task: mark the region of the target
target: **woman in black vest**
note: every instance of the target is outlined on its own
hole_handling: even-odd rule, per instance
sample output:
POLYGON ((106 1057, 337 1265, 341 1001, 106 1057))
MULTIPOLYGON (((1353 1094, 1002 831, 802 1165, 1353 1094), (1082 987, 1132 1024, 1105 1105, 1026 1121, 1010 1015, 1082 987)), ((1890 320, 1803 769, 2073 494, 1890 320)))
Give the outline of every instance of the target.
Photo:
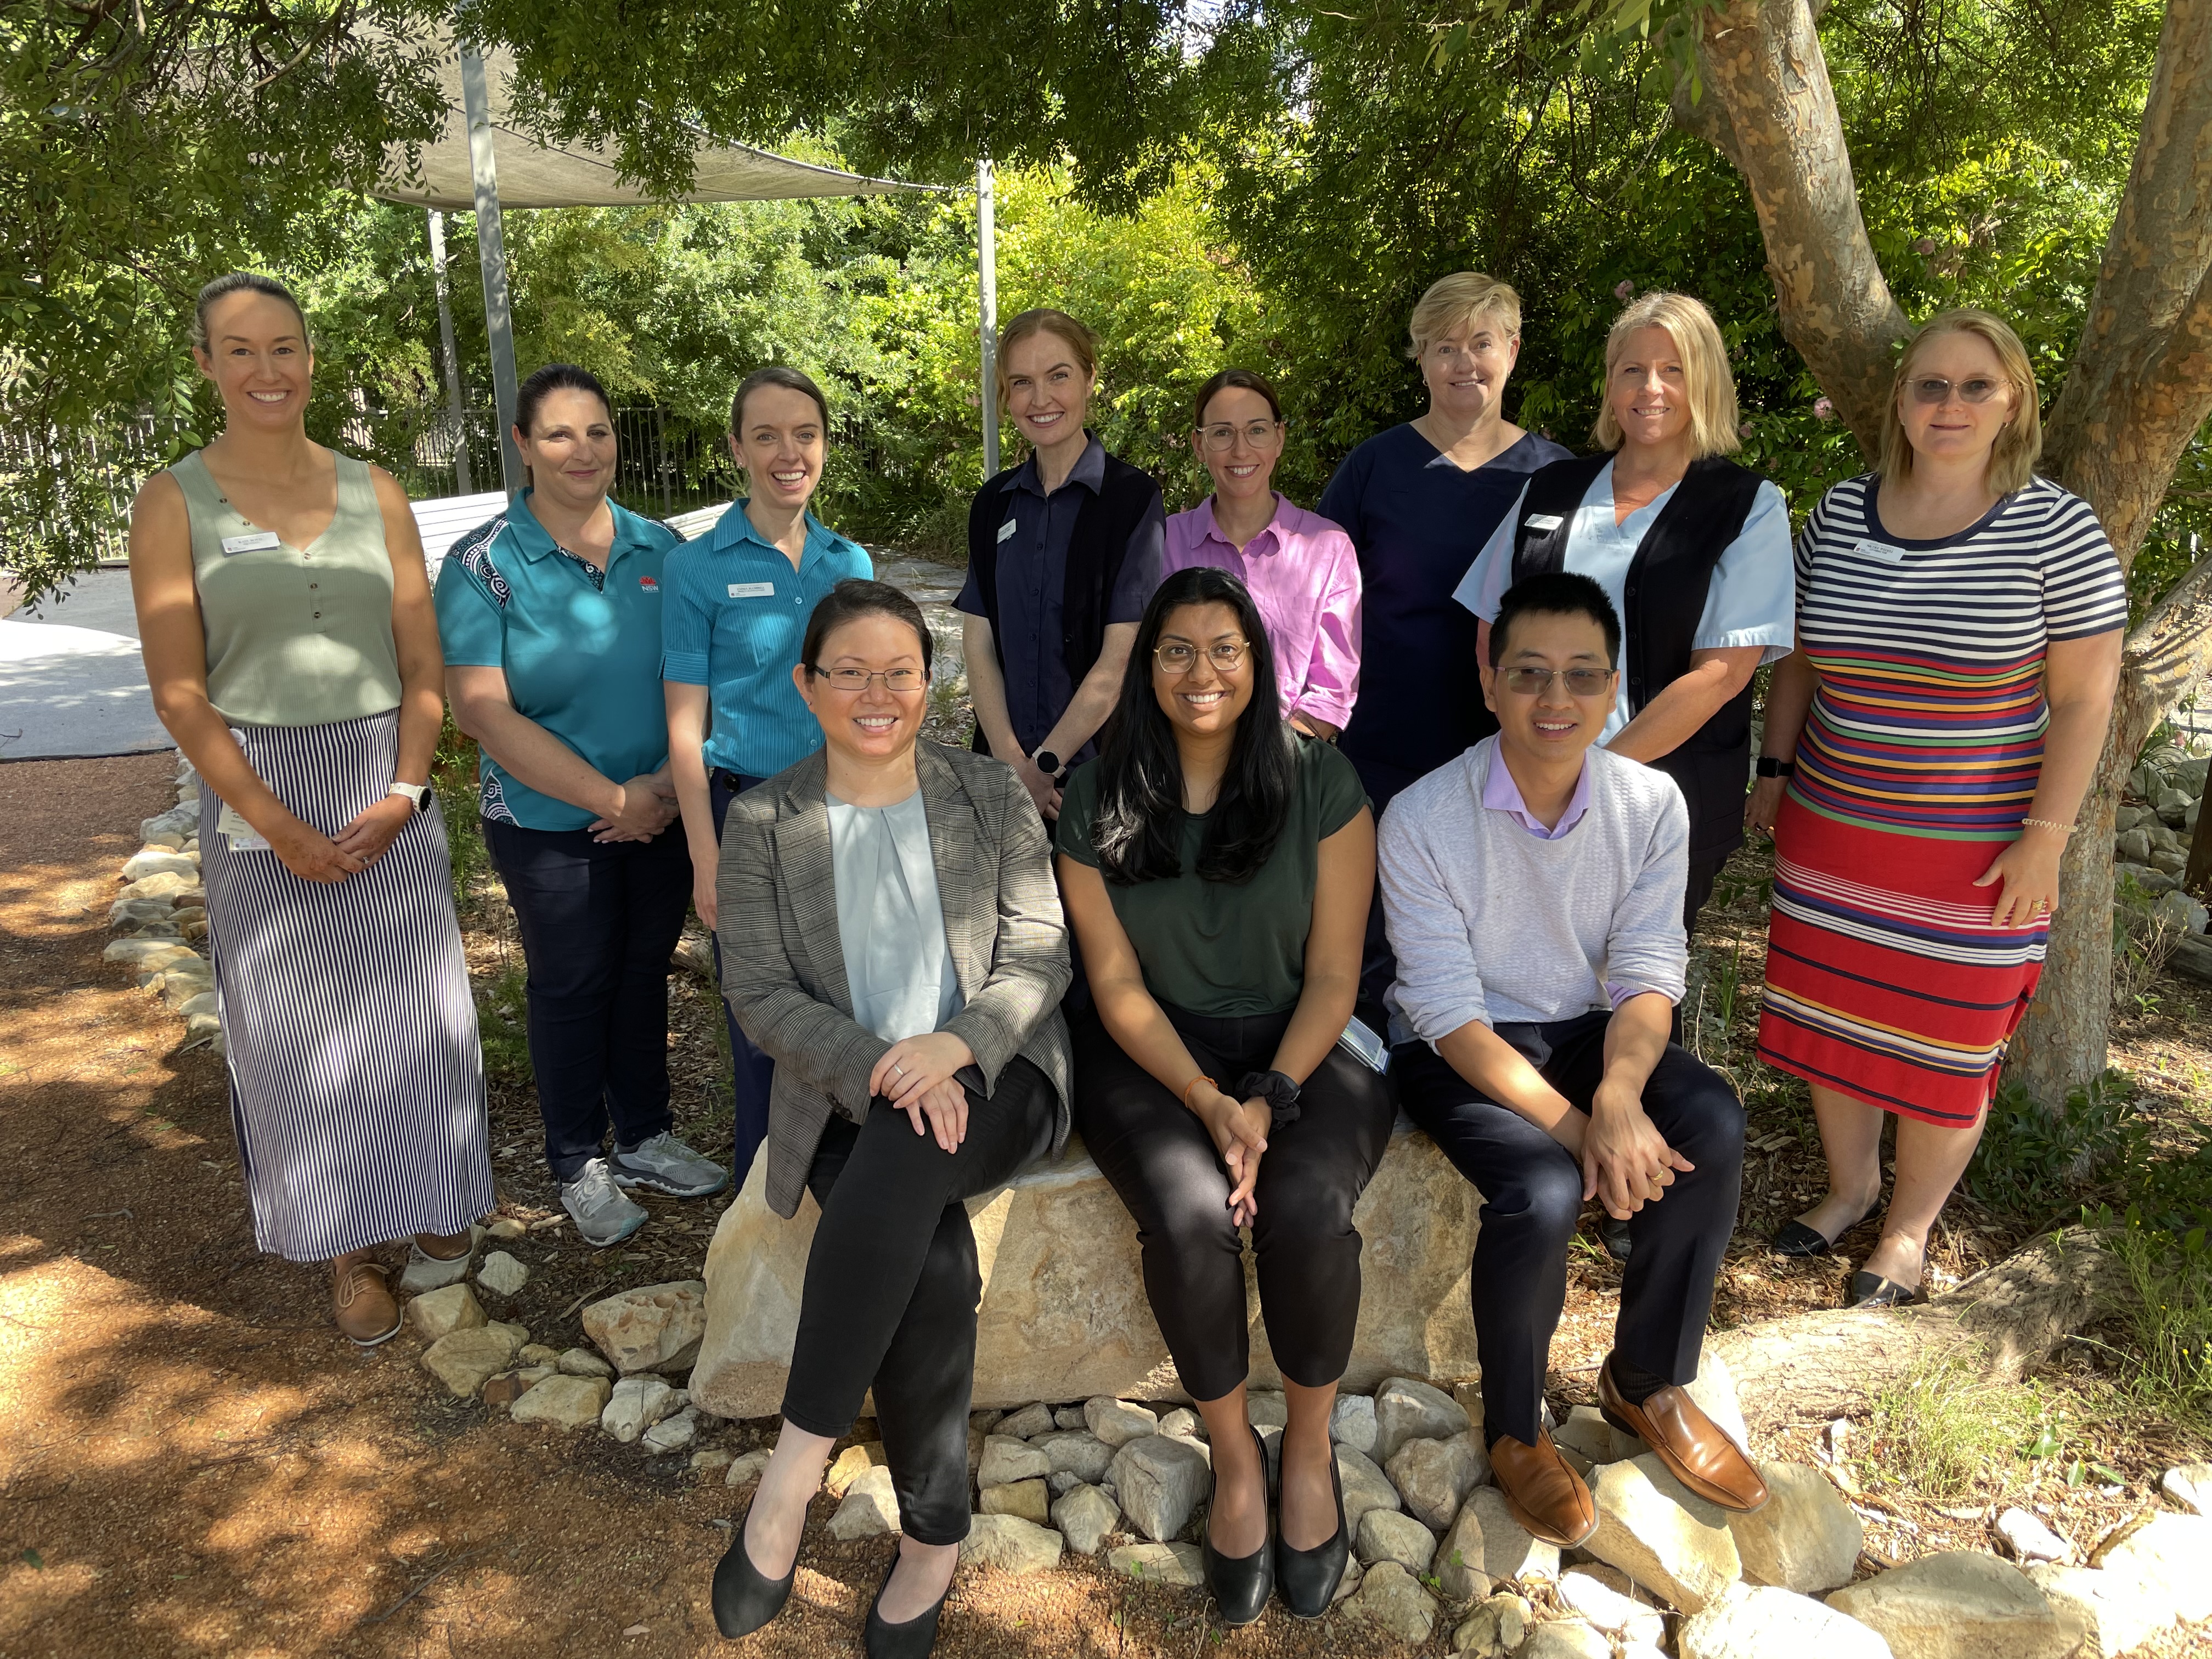
POLYGON ((1148 474, 1108 453, 1085 424, 1097 379, 1096 339, 1083 325, 1057 309, 1030 309, 1009 321, 1000 339, 997 393, 1034 451, 1026 461, 988 480, 970 507, 969 577, 955 607, 963 613, 963 647, 977 724, 976 747, 1011 763, 1046 818, 1056 818, 1066 769, 1094 753, 1091 739, 1114 707, 1139 621, 1160 576, 1165 517, 1161 491, 1148 474))
POLYGON ((1607 339, 1606 396, 1592 435, 1601 453, 1555 462, 1538 471, 1467 574, 1455 597, 1481 620, 1481 650, 1505 590, 1529 574, 1565 568, 1597 580, 1620 613, 1624 632, 1620 694, 1601 741, 1611 750, 1669 773, 1681 787, 1692 819, 1684 927, 1691 928, 1727 858, 1741 842, 1748 775, 1752 675, 1761 664, 1786 655, 1794 643, 1794 580, 1788 509, 1776 485, 1725 458, 1740 447, 1737 398, 1722 335, 1706 307, 1686 295, 1656 291, 1634 299, 1613 325, 1607 339))

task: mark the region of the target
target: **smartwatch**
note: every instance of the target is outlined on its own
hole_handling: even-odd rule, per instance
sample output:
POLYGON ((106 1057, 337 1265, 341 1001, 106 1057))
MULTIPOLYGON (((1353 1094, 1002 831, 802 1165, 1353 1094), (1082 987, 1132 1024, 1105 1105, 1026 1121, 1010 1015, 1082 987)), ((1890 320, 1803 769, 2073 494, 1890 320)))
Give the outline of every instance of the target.
POLYGON ((416 811, 422 811, 429 793, 428 786, 394 781, 387 791, 387 796, 400 796, 408 799, 416 811))
POLYGON ((1795 760, 1785 760, 1772 757, 1760 756, 1756 762, 1756 775, 1761 778, 1788 778, 1793 776, 1797 769, 1795 760))
POLYGON ((1064 770, 1064 763, 1056 753, 1048 749, 1039 749, 1031 758, 1040 771, 1048 776, 1057 780, 1064 770))

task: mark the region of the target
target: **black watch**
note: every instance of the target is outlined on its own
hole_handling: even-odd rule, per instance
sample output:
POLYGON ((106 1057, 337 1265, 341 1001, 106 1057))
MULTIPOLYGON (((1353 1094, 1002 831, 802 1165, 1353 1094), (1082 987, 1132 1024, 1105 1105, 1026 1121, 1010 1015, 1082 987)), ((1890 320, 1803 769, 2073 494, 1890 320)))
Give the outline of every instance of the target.
POLYGON ((1237 1086, 1236 1097, 1240 1101, 1258 1097, 1266 1101, 1271 1109, 1271 1127, 1278 1129, 1297 1121, 1301 1112, 1299 1085, 1285 1074, 1275 1070, 1246 1073, 1237 1086))
POLYGON ((1064 769, 1064 763, 1056 753, 1048 749, 1040 749, 1032 757, 1033 762, 1039 770, 1047 776, 1057 779, 1064 769))
POLYGON ((1771 757, 1760 756, 1756 762, 1756 775, 1761 778, 1786 778, 1793 776, 1797 769, 1795 760, 1784 760, 1771 757))

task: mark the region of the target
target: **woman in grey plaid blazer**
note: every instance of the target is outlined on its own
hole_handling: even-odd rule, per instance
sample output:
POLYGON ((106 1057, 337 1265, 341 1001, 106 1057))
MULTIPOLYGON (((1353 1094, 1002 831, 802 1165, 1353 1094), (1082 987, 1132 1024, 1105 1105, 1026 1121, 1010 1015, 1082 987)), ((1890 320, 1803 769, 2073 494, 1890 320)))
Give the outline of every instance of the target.
POLYGON ((768 1139, 767 1200, 787 1218, 808 1189, 820 1204, 776 1449, 714 1580, 714 1610, 724 1635, 738 1638, 772 1620, 789 1595, 805 1511, 835 1441, 848 1432, 871 1387, 901 1513, 902 1547, 866 1621, 870 1656, 927 1655, 969 1519, 966 1445, 981 1277, 964 1202, 1061 1146, 1069 1127, 1069 1042, 1059 1006, 1073 969, 1042 821, 1025 789, 1003 762, 916 739, 927 698, 932 635, 914 602, 884 583, 846 580, 815 610, 794 676, 824 732, 825 748, 733 801, 721 843, 717 892, 725 995, 746 1036, 775 1062, 768 1139))

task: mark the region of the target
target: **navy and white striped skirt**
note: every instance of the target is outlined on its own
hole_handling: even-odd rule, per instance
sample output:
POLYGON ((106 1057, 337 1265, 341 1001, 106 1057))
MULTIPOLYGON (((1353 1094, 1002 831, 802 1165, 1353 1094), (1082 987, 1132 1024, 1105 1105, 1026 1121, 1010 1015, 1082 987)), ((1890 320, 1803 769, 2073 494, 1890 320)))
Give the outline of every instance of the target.
MULTIPOLYGON (((447 836, 434 796, 372 866, 327 885, 295 876, 272 851, 234 848, 217 826, 221 802, 203 782, 201 836, 212 959, 231 1073, 234 1117, 259 1248, 295 1261, 317 1261, 422 1232, 454 1235, 494 1206, 481 1049, 453 896, 447 836)), ((236 728, 250 766, 295 815, 331 836, 386 794, 395 773, 398 716, 394 712, 315 726, 236 728)))

